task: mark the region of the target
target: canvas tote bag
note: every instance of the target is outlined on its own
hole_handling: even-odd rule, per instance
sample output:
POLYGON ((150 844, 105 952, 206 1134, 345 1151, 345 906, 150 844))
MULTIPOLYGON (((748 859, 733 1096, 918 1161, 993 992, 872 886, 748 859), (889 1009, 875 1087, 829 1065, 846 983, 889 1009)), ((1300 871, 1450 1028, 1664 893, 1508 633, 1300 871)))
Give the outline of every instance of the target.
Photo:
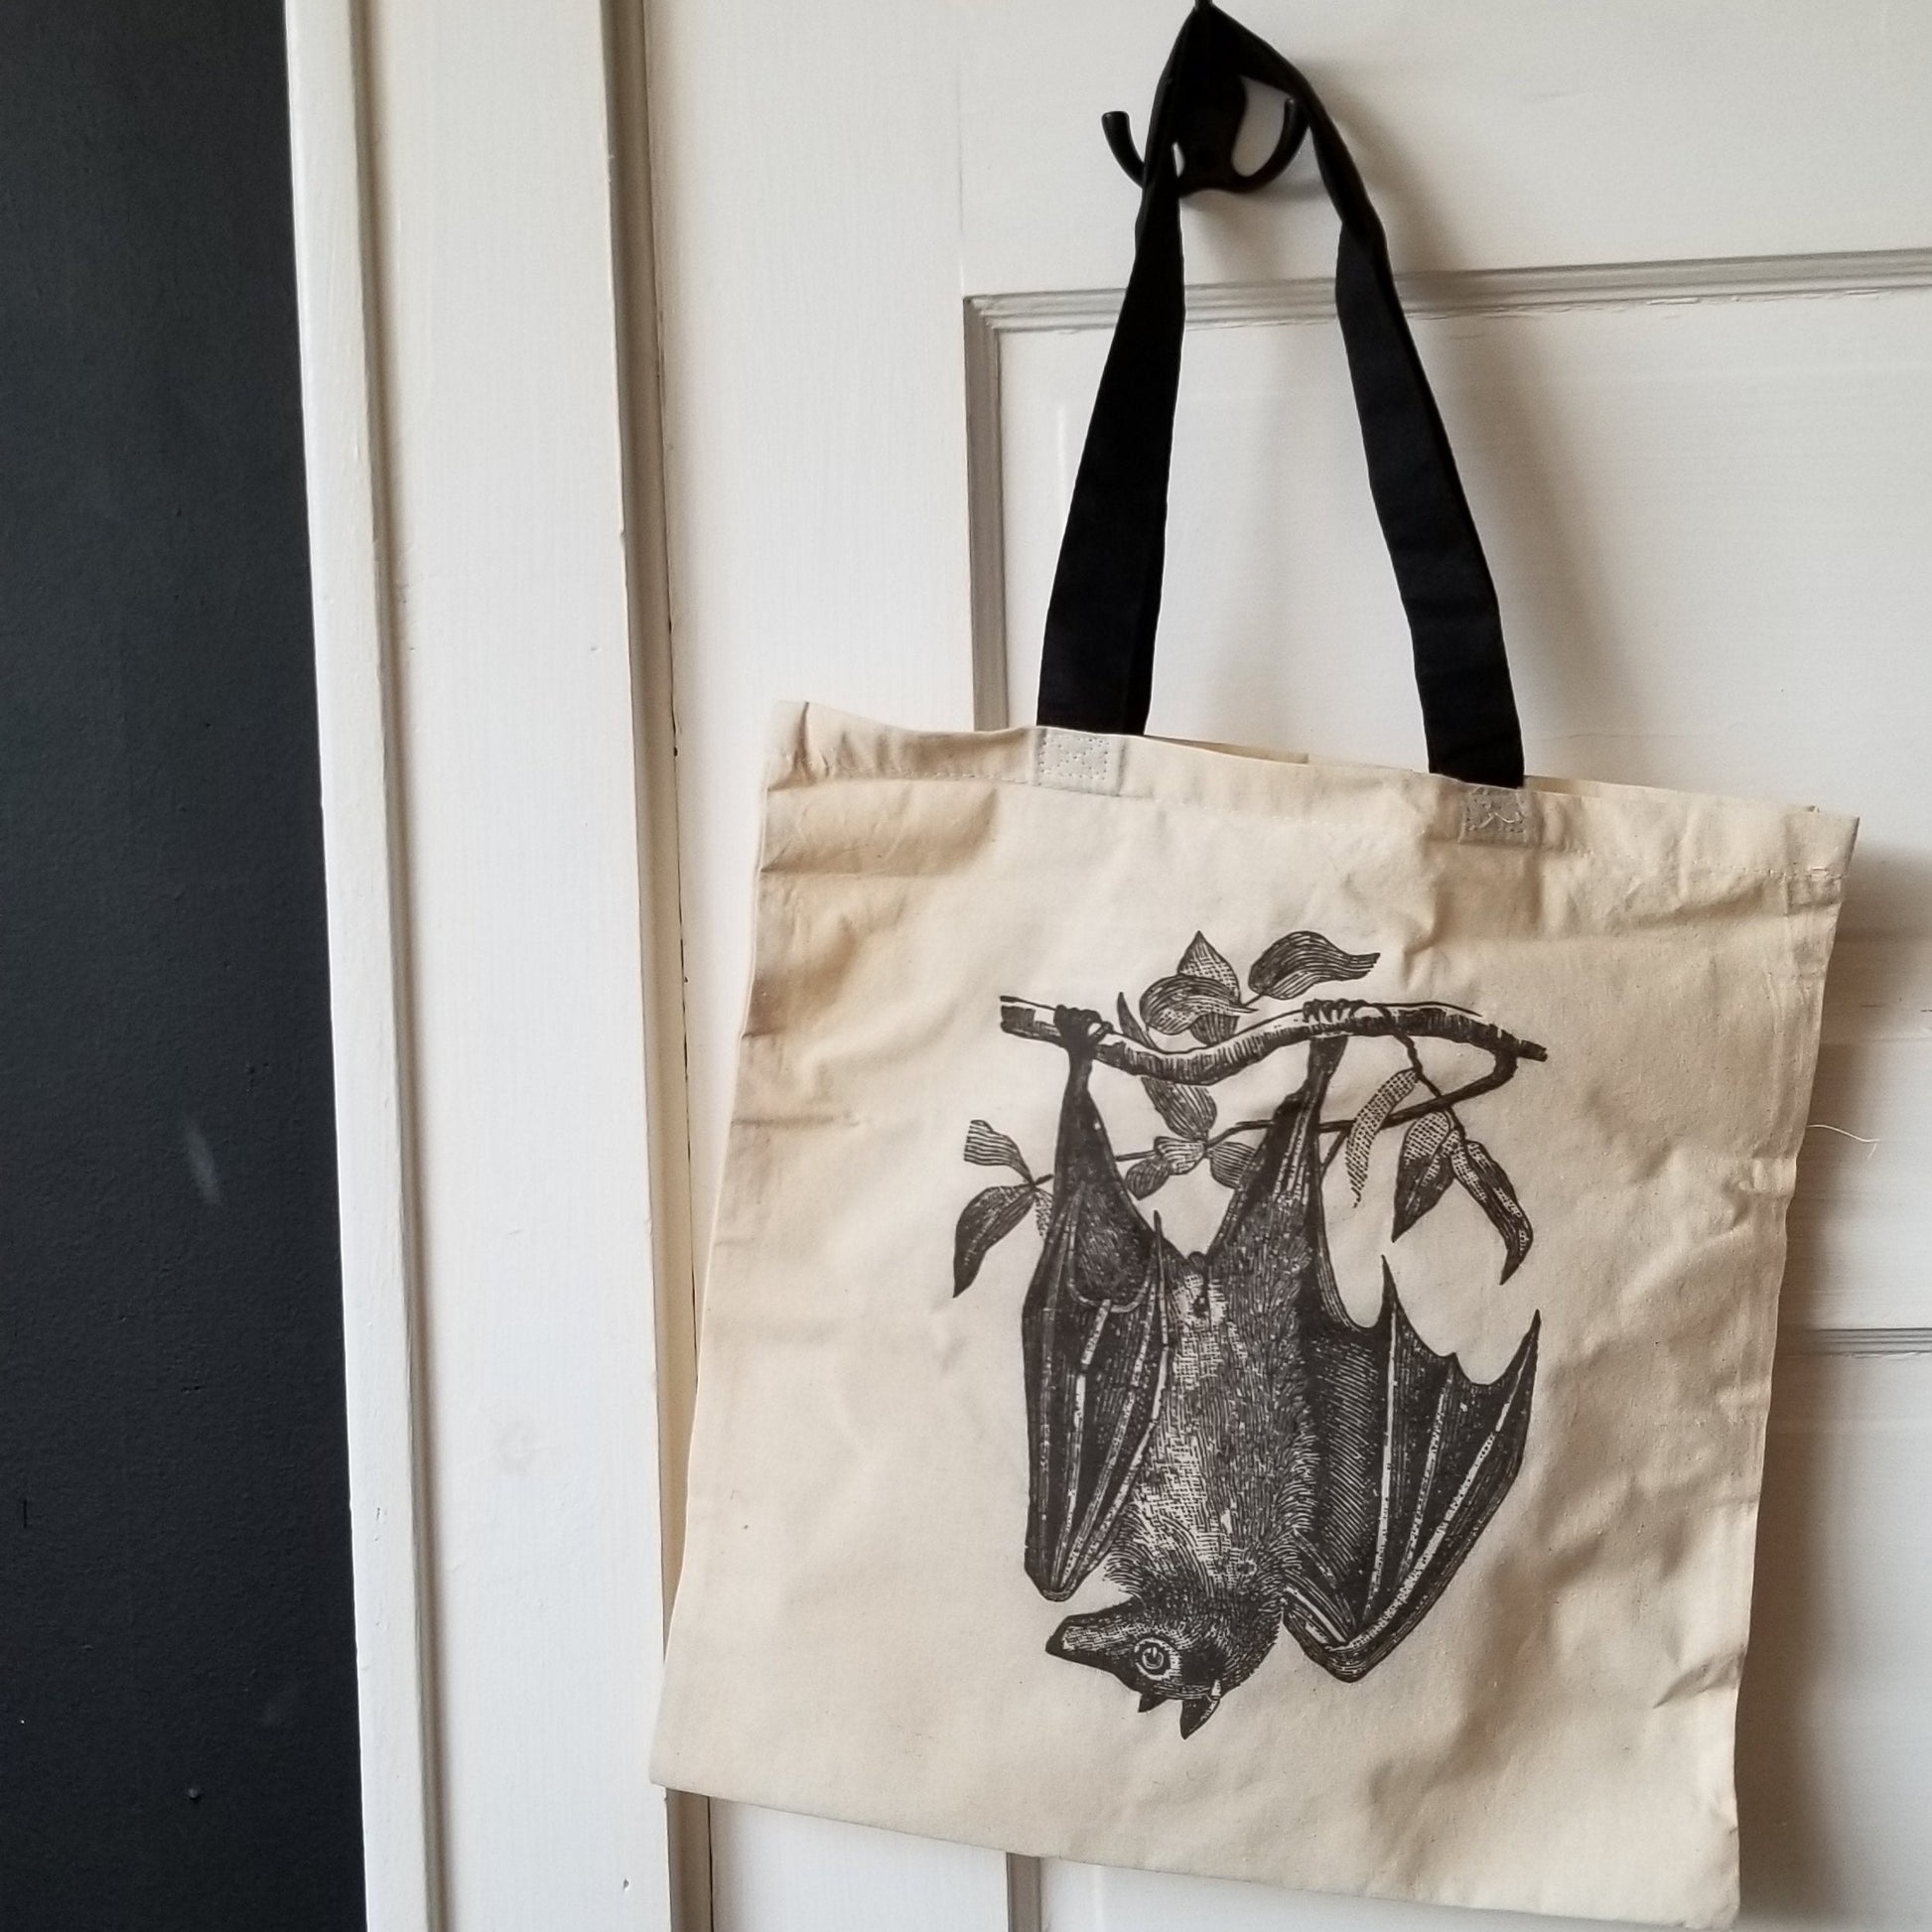
POLYGON ((653 1763, 665 1785, 1034 1854, 1447 1902, 1716 1926, 1736 1907, 1733 1746, 1784 1234, 1852 821, 1803 809, 1524 774, 1493 590, 1358 175, 1304 76, 1222 14, 1194 12, 1157 97, 1133 274, 1098 394, 1051 603, 1037 727, 985 733, 911 733, 805 706, 778 718, 767 777, 753 978, 705 1302, 687 1531, 653 1763), (1336 296, 1378 508, 1411 623, 1431 771, 1370 768, 1144 738, 1183 304, 1178 198, 1225 185, 1244 72, 1289 96, 1278 170, 1306 132, 1342 224, 1336 296))

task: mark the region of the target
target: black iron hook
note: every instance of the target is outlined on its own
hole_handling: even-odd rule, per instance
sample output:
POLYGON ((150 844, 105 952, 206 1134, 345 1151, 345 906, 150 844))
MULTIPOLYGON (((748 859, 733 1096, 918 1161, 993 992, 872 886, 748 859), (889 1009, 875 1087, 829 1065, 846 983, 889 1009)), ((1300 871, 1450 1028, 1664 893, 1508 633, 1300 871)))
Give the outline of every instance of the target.
MULTIPOLYGON (((1250 193, 1275 180, 1291 162, 1309 128, 1306 113, 1292 94, 1285 98, 1282 129, 1271 156, 1249 174, 1234 166, 1233 147, 1248 105, 1241 47, 1246 34, 1209 0, 1196 0, 1158 86, 1151 118, 1153 148, 1169 142, 1180 155, 1176 189, 1182 197, 1205 188, 1250 193)), ((1117 110, 1102 115, 1102 131, 1120 167, 1139 186, 1145 186, 1147 167, 1132 138, 1128 114, 1117 110)))

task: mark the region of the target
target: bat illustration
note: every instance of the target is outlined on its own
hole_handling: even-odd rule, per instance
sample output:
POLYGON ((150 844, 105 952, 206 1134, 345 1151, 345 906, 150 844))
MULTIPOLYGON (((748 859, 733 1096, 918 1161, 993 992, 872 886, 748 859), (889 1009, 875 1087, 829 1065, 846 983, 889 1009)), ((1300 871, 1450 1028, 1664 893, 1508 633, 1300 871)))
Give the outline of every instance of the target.
POLYGON ((1381 1309, 1370 1324, 1357 1323, 1342 1303, 1330 1262, 1322 1206, 1321 1106, 1348 1037, 1310 1036, 1305 1077, 1272 1114, 1204 1254, 1181 1255, 1126 1183, 1089 1086, 1097 1045, 1109 1032, 1095 1013, 1058 1007, 1050 1024, 1068 1057, 1043 1246, 1024 1303, 1023 1335, 1031 1460, 1025 1570, 1045 1598, 1063 1601, 1099 1567, 1126 1594, 1111 1607, 1065 1617, 1047 1642, 1049 1654, 1111 1673, 1139 1696, 1142 1711, 1177 1702, 1181 1736, 1191 1736, 1269 1654, 1283 1625, 1321 1669, 1352 1683, 1385 1659, 1430 1610, 1508 1492, 1523 1457, 1537 1357, 1536 1319, 1499 1378, 1479 1384, 1417 1335, 1384 1262, 1381 1309))

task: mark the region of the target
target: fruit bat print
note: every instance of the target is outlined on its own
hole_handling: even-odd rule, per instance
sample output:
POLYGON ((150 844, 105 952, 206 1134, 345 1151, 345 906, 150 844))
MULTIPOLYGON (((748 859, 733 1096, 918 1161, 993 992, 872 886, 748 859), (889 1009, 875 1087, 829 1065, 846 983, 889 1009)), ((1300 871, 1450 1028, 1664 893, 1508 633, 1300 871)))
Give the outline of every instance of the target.
POLYGON ((1123 1593, 1112 1606, 1065 1616, 1045 1644, 1050 1655, 1111 1673, 1150 1709, 1177 1702, 1181 1736, 1191 1736, 1268 1656, 1284 1626, 1313 1663, 1348 1683, 1375 1669, 1427 1615, 1507 1494, 1524 1456, 1541 1320, 1534 1317, 1499 1377, 1479 1383, 1418 1335, 1384 1259, 1379 1311, 1358 1323, 1340 1297, 1326 1236, 1322 1177, 1338 1158, 1360 1202, 1377 1138, 1400 1129, 1390 1237, 1397 1240, 1459 1184, 1499 1234, 1505 1280, 1529 1254, 1534 1231, 1499 1161, 1464 1128, 1461 1110, 1546 1051, 1456 1007, 1305 999, 1314 988, 1366 977, 1379 956, 1347 953, 1316 932, 1294 932, 1265 949, 1243 982, 1203 936, 1112 1026, 1091 1010, 1004 1001, 1003 1030, 1062 1049, 1065 1073, 1051 1173, 1036 1174, 1011 1137, 975 1120, 965 1157, 1018 1177, 977 1193, 958 1218, 954 1294, 970 1286, 991 1247, 1032 1218, 1041 1241, 1021 1316, 1030 1458, 1025 1571, 1042 1596, 1060 1603, 1098 1570, 1123 1593), (1149 1202, 1171 1178, 1202 1167, 1229 1191, 1205 1251, 1182 1254, 1149 1202), (1139 1077, 1167 1129, 1146 1150, 1118 1154, 1093 1094, 1093 1073, 1102 1065, 1139 1077), (1219 1129, 1212 1085, 1279 1052, 1301 1077, 1266 1117, 1219 1129), (1343 1055, 1372 1040, 1391 1070, 1349 1116, 1323 1118, 1343 1055), (1488 1071, 1455 1086, 1430 1067, 1448 1043, 1488 1052, 1488 1071))

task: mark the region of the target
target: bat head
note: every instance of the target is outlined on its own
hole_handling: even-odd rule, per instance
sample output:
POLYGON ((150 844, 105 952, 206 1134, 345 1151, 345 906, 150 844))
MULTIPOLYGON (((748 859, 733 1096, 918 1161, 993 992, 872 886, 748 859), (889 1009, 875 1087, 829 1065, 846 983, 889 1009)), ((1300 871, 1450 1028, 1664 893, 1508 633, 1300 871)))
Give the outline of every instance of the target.
POLYGON ((1279 1610, 1274 1604, 1201 1594, 1177 1601, 1138 1596, 1103 1610, 1066 1617, 1045 1645, 1050 1655, 1109 1672, 1138 1695, 1143 1713, 1174 1700, 1180 1702, 1180 1736, 1189 1737, 1214 1714, 1224 1693, 1246 1679, 1272 1648, 1279 1626, 1279 1610))

